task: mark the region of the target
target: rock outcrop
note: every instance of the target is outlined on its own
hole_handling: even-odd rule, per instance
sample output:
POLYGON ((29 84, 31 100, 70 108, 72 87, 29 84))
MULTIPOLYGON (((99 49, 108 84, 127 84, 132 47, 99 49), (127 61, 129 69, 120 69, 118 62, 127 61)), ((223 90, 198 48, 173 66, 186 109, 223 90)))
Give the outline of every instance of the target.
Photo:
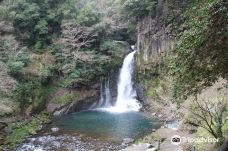
POLYGON ((184 26, 180 25, 183 21, 183 16, 181 15, 185 7, 188 2, 188 0, 176 0, 172 1, 164 0, 158 0, 155 8, 153 12, 149 15, 143 18, 139 21, 137 26, 138 30, 137 42, 138 54, 138 63, 142 64, 150 62, 155 59, 157 55, 174 48, 174 46, 175 40, 178 34, 179 33, 184 30, 184 26))

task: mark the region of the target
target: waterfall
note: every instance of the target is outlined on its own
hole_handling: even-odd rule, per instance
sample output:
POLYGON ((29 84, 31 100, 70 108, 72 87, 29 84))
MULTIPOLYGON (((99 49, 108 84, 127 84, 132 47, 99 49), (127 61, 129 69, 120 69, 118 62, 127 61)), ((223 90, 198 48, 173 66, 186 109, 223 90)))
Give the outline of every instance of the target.
POLYGON ((136 51, 132 51, 134 52, 129 53, 125 58, 120 72, 118 84, 118 94, 116 103, 114 107, 115 107, 117 112, 132 111, 138 111, 141 107, 140 103, 136 99, 136 92, 133 88, 132 75, 133 75, 134 65, 134 55, 136 51))
POLYGON ((100 80, 101 81, 100 90, 100 99, 97 106, 99 106, 99 107, 104 105, 105 100, 105 96, 103 95, 105 95, 103 89, 103 82, 104 81, 100 80))
MULTIPOLYGON (((111 97, 110 93, 109 82, 105 84, 105 103, 106 105, 103 105, 100 109, 112 112, 120 112, 135 111, 139 111, 139 110, 141 107, 141 105, 136 98, 136 92, 133 87, 133 83, 132 81, 133 77, 132 77, 134 70, 134 54, 137 52, 135 51, 134 51, 130 53, 125 57, 121 70, 120 71, 118 83, 118 90, 117 88, 118 93, 116 102, 114 106, 110 107, 111 103, 110 104, 111 97), (109 103, 109 104, 108 105, 106 104, 109 103)), ((102 92, 101 92, 102 94, 104 93, 102 92)), ((99 103, 101 101, 100 99, 99 103)))
POLYGON ((105 79, 101 79, 100 82, 100 97, 99 101, 95 104, 93 104, 90 108, 90 109, 97 108, 101 108, 99 107, 106 108, 111 106, 112 96, 111 98, 110 85, 110 79, 108 78, 103 78, 105 79))
POLYGON ((112 98, 111 97, 110 86, 110 82, 109 77, 106 82, 105 80, 105 95, 106 99, 105 104, 106 107, 111 106, 111 102, 112 98))

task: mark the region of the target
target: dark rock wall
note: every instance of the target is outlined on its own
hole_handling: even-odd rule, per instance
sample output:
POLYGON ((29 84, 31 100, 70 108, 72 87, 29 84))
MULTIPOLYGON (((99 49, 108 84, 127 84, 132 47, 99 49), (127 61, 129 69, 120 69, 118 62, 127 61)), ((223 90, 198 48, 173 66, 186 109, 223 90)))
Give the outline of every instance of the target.
POLYGON ((189 4, 189 0, 158 0, 155 8, 151 13, 151 14, 145 17, 138 21, 137 29, 138 31, 137 39, 138 57, 138 63, 141 64, 147 63, 155 59, 157 55, 174 48, 175 39, 177 38, 178 34, 184 30, 184 26, 182 24, 184 19, 182 15, 183 12, 186 8, 187 4, 189 4))

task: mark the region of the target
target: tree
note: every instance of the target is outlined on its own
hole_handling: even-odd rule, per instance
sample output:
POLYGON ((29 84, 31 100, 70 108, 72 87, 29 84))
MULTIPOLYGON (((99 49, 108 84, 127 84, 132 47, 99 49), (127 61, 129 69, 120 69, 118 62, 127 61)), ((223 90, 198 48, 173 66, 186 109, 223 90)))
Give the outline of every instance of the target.
POLYGON ((228 120, 227 116, 228 114, 228 102, 227 98, 219 98, 212 100, 200 100, 196 98, 195 98, 191 104, 189 108, 187 108, 191 113, 194 116, 190 119, 189 119, 188 123, 200 126, 201 127, 208 131, 214 138, 219 139, 218 145, 221 146, 222 144, 225 140, 222 129, 227 124, 228 120))
POLYGON ((86 28, 82 27, 78 25, 73 25, 75 24, 68 23, 63 26, 63 30, 62 37, 63 38, 59 39, 58 44, 62 46, 62 52, 61 54, 70 59, 76 60, 80 59, 77 55, 79 50, 80 50, 83 48, 89 48, 95 40, 96 34, 95 34, 91 31, 90 31, 86 28))
POLYGON ((85 5, 80 11, 77 17, 77 21, 80 25, 84 26, 89 27, 97 23, 98 23, 100 18, 99 13, 98 13, 93 10, 91 5, 85 5))
POLYGON ((16 0, 13 5, 12 8, 13 12, 15 12, 15 16, 13 20, 13 25, 15 29, 16 33, 18 37, 19 38, 27 42, 31 45, 36 45, 36 48, 42 48, 47 44, 51 43, 54 34, 59 34, 61 30, 62 12, 59 6, 61 4, 65 1, 63 0, 59 0, 55 1, 51 0, 38 0, 40 1, 32 0, 16 0))

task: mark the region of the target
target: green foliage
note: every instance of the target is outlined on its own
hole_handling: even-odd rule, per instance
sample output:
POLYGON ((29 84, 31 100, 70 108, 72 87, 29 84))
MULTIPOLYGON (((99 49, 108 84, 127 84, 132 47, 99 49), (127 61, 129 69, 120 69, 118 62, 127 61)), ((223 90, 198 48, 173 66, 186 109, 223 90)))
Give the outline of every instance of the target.
POLYGON ((121 48, 120 43, 119 45, 116 41, 112 40, 106 40, 102 42, 100 46, 100 51, 105 52, 107 52, 112 53, 116 51, 116 52, 121 50, 121 48))
POLYGON ((15 96, 19 103, 20 103, 20 107, 22 110, 26 108, 26 106, 27 108, 29 104, 31 104, 33 100, 32 99, 32 89, 33 91, 36 87, 37 88, 38 83, 37 83, 30 81, 32 82, 21 83, 18 85, 16 90, 15 91, 15 96))
POLYGON ((92 65, 86 64, 77 63, 80 65, 78 65, 74 68, 68 73, 66 78, 62 81, 62 85, 60 86, 67 87, 79 87, 83 86, 90 85, 92 80, 95 79, 97 74, 102 74, 99 72, 97 72, 97 70, 100 66, 97 64, 92 65))
POLYGON ((52 39, 54 34, 58 34, 60 33, 60 29, 62 18, 62 14, 61 9, 58 9, 60 4, 64 1, 60 0, 56 1, 50 0, 43 0, 39 1, 29 0, 18 0, 13 3, 12 9, 15 13, 16 14, 13 20, 13 24, 16 31, 16 33, 20 39, 22 39, 26 41, 31 45, 36 44, 36 48, 39 49, 43 48, 45 45, 50 43, 52 39))
POLYGON ((12 133, 9 134, 6 139, 10 144, 6 145, 6 148, 10 149, 14 148, 14 147, 22 142, 27 136, 36 134, 38 129, 39 129, 40 124, 43 122, 45 123, 48 122, 49 117, 48 116, 47 114, 42 114, 36 117, 33 117, 32 120, 29 121, 27 120, 20 122, 18 122, 12 125, 12 133))
POLYGON ((8 63, 9 73, 13 75, 17 75, 21 70, 23 68, 24 64, 22 61, 9 61, 8 63))
POLYGON ((14 93, 14 98, 19 102, 19 106, 22 112, 23 111, 28 107, 31 106, 32 108, 32 112, 34 113, 38 113, 44 109, 45 107, 45 102, 47 94, 46 91, 45 87, 42 86, 39 80, 32 78, 28 78, 30 79, 25 79, 20 81, 14 93))
POLYGON ((9 11, 7 6, 0 6, 0 19, 5 19, 9 18, 9 11))
POLYGON ((19 51, 17 52, 13 52, 16 50, 11 50, 12 48, 10 47, 8 48, 10 52, 7 55, 4 59, 4 61, 8 61, 7 62, 9 73, 15 76, 16 76, 21 73, 22 68, 28 64, 29 62, 29 56, 27 48, 23 48, 19 51))
POLYGON ((124 0, 123 6, 124 12, 125 10, 127 15, 128 13, 128 16, 133 17, 139 19, 144 17, 152 12, 155 8, 156 1, 152 0, 124 0))
POLYGON ((16 56, 16 60, 18 61, 22 61, 21 62, 25 64, 23 65, 27 65, 28 64, 30 60, 29 57, 29 53, 27 48, 22 48, 16 56))
POLYGON ((76 2, 75 4, 75 0, 65 0, 65 2, 62 6, 62 10, 64 17, 64 19, 69 20, 78 18, 77 17, 78 12, 77 9, 75 8, 76 2))
POLYGON ((9 142, 10 140, 10 144, 11 146, 9 147, 15 147, 15 145, 21 143, 25 137, 29 135, 30 134, 36 134, 36 130, 38 129, 39 124, 39 120, 36 118, 34 118, 31 122, 27 123, 26 122, 18 123, 17 125, 13 126, 13 132, 9 135, 7 139, 8 139, 9 142))
POLYGON ((173 96, 176 98, 185 98, 190 95, 199 93, 201 90, 215 82, 219 77, 227 78, 228 68, 227 59, 228 55, 227 50, 227 43, 228 29, 226 23, 227 17, 227 2, 223 1, 212 0, 208 1, 204 0, 194 4, 194 6, 185 14, 186 18, 185 24, 188 28, 181 36, 178 42, 177 46, 170 64, 171 74, 174 78, 173 91, 173 96))
POLYGON ((80 25, 89 27, 99 22, 99 14, 92 9, 92 6, 88 5, 85 5, 82 10, 81 9, 77 17, 77 21, 80 25))
POLYGON ((56 96, 53 100, 53 102, 61 105, 65 105, 65 104, 73 102, 75 99, 76 101, 78 97, 79 99, 80 93, 78 92, 73 92, 65 94, 64 94, 60 96, 56 96))

